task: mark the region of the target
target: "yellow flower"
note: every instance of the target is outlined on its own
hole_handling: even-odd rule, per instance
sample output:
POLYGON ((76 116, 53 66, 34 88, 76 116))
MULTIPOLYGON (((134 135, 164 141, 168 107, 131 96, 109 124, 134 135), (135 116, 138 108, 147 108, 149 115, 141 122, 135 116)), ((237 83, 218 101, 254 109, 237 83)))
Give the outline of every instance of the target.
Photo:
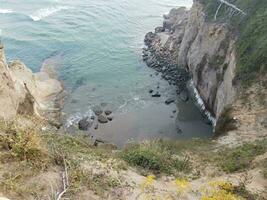
POLYGON ((176 186, 178 187, 177 191, 179 192, 177 193, 184 193, 187 189, 191 189, 191 185, 190 184, 187 180, 183 179, 178 179, 178 177, 175 181, 176 186))
POLYGON ((152 188, 153 186, 153 184, 155 180, 155 176, 153 175, 148 175, 144 181, 142 182, 141 187, 142 190, 149 189, 147 188, 152 188))

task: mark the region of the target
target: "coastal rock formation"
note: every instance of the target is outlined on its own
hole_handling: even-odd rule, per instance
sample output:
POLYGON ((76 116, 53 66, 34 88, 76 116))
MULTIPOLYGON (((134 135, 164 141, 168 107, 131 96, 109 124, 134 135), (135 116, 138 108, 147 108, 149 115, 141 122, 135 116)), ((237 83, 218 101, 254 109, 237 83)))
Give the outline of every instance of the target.
MULTIPOLYGON (((264 53, 254 56, 258 59, 251 66, 255 68, 254 73, 258 80, 250 80, 250 84, 244 87, 242 80, 240 78, 240 67, 245 67, 240 64, 240 59, 237 52, 240 42, 247 47, 245 58, 250 59, 249 51, 254 52, 262 48, 257 46, 255 50, 248 45, 248 41, 237 34, 240 27, 234 27, 230 22, 218 21, 214 20, 215 9, 213 15, 208 14, 207 6, 207 2, 200 0, 194 0, 192 8, 188 11, 184 8, 172 9, 168 15, 164 16, 163 27, 156 28, 154 32, 150 32, 146 35, 145 40, 146 48, 144 48, 143 58, 147 65, 162 73, 163 78, 167 79, 171 83, 177 85, 180 98, 186 100, 188 97, 184 88, 187 88, 196 100, 200 107, 210 120, 214 126, 214 132, 217 134, 227 133, 227 135, 220 137, 219 142, 222 144, 229 144, 233 145, 247 141, 251 141, 261 137, 266 137, 267 129, 264 122, 267 115, 267 102, 266 71, 264 71, 264 63, 261 70, 256 73, 257 65, 261 65, 260 61, 264 62, 264 53)), ((258 15, 254 14, 247 17, 249 19, 257 20, 258 15)), ((248 22, 247 26, 251 27, 248 22)))
POLYGON ((171 10, 169 14, 164 17, 163 27, 155 29, 154 33, 151 32, 146 35, 145 40, 146 46, 143 57, 148 66, 162 72, 162 76, 172 83, 177 85, 179 94, 185 87, 186 83, 190 77, 197 92, 204 102, 205 109, 209 111, 214 118, 218 119, 226 106, 232 103, 235 97, 237 86, 233 85, 235 74, 236 63, 235 50, 235 39, 226 25, 222 23, 210 23, 206 22, 202 4, 196 0, 193 5, 190 11, 183 7, 171 10))
POLYGON ((7 119, 14 117, 18 114, 25 115, 36 115, 39 117, 46 119, 51 123, 58 126, 60 125, 61 107, 62 109, 64 95, 64 91, 61 83, 53 77, 51 77, 51 73, 46 72, 45 67, 47 66, 43 66, 41 72, 35 74, 21 62, 17 60, 13 61, 9 64, 6 61, 4 52, 4 48, 1 44, 0 49, 0 80, 1 84, 0 97, 0 117, 7 119))

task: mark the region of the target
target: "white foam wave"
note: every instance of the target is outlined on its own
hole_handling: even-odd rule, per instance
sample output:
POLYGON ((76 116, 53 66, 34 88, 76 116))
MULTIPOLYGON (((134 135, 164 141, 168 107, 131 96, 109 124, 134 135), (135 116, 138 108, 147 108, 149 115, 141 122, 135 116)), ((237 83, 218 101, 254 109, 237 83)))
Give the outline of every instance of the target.
POLYGON ((55 6, 51 7, 45 8, 38 10, 31 15, 30 16, 33 20, 34 21, 38 21, 44 18, 52 15, 60 11, 70 9, 70 7, 66 6, 55 6))
POLYGON ((197 102, 197 103, 202 111, 203 111, 206 116, 211 122, 214 128, 216 125, 216 120, 208 110, 207 110, 203 100, 202 99, 198 91, 194 85, 193 81, 191 79, 190 83, 190 87, 193 88, 194 95, 197 102))
POLYGON ((11 9, 0 9, 0 14, 5 14, 12 13, 15 12, 11 9))

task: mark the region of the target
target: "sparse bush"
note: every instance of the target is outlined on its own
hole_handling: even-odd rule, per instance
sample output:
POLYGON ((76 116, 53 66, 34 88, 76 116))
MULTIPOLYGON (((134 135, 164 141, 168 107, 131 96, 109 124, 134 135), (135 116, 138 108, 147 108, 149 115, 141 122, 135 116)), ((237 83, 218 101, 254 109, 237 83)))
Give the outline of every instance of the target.
POLYGON ((257 156, 263 154, 267 151, 267 140, 263 140, 261 141, 257 141, 253 143, 247 143, 237 147, 230 149, 226 149, 220 152, 218 157, 219 165, 223 170, 229 173, 242 170, 248 168, 253 159, 257 156))
POLYGON ((26 161, 31 164, 37 167, 46 167, 45 164, 47 164, 48 159, 48 154, 42 142, 40 137, 33 128, 24 128, 15 126, 13 122, 2 123, 1 129, 0 140, 0 145, 5 151, 5 155, 6 159, 14 159, 20 161, 26 161))
MULTIPOLYGON (((224 8, 224 5, 220 10, 216 22, 224 23, 228 23, 232 29, 238 37, 236 45, 237 49, 237 79, 241 79, 245 86, 247 85, 256 78, 258 74, 263 72, 266 73, 267 67, 267 33, 267 7, 266 0, 226 0, 231 3, 232 3, 244 11, 247 15, 229 15, 229 10, 224 8)), ((205 9, 206 17, 208 21, 213 21, 216 11, 220 4, 220 1, 208 0, 202 0, 205 9)))
POLYGON ((161 140, 153 140, 155 141, 146 142, 139 144, 132 145, 122 151, 121 156, 128 163, 133 166, 137 166, 149 170, 151 170, 157 173, 162 172, 169 173, 171 174, 177 172, 186 172, 190 171, 190 162, 188 156, 181 153, 180 155, 174 153, 173 146, 169 143, 165 141, 161 140))

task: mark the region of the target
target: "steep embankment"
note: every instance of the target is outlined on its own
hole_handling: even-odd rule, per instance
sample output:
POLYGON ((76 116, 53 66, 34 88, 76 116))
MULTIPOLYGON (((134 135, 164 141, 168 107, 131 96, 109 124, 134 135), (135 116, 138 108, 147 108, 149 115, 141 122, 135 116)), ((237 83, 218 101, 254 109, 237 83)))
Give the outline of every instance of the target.
MULTIPOLYGON (((253 113, 260 113, 256 110, 261 109, 261 113, 259 121, 266 121, 267 110, 266 101, 266 85, 264 88, 264 80, 266 80, 264 59, 267 59, 260 50, 253 45, 247 41, 247 48, 251 51, 249 55, 258 52, 258 58, 248 63, 244 63, 244 56, 239 52, 246 37, 241 35, 250 35, 244 25, 245 21, 252 23, 251 18, 257 17, 260 13, 248 12, 245 18, 239 15, 229 17, 229 13, 224 13, 218 12, 216 20, 212 20, 219 5, 216 1, 205 1, 195 0, 190 12, 184 8, 172 9, 168 15, 164 16, 164 20, 163 27, 156 28, 154 33, 151 32, 146 35, 145 42, 147 46, 144 50, 144 59, 149 66, 163 73, 163 77, 169 79, 170 83, 177 84, 179 89, 178 92, 185 89, 185 81, 191 78, 190 82, 194 89, 195 95, 200 96, 204 103, 203 107, 214 119, 216 125, 215 129, 217 133, 221 134, 234 129, 238 129, 247 126, 250 121, 254 125, 249 127, 253 130, 257 126, 257 134, 250 132, 253 135, 264 136, 267 132, 266 125, 258 123, 253 113), (253 75, 258 77, 257 82, 250 78, 250 86, 245 86, 243 79, 248 76, 247 74, 253 70, 253 75), (247 91, 255 92, 254 96, 259 97, 263 101, 255 101, 255 98, 251 98, 247 95, 247 91), (251 112, 248 107, 251 103, 255 104, 251 112), (254 61, 255 70, 251 69, 251 65, 254 61), (240 100, 246 106, 240 107, 240 100), (253 115, 251 121, 247 119, 253 115), (221 17, 227 15, 227 19, 221 17), (258 69, 262 69, 260 75, 258 69), (189 75, 185 75, 185 69, 189 75), (240 34, 241 31, 245 31, 245 33, 240 34)), ((267 22, 263 12, 261 18, 264 25, 267 22)), ((243 134, 238 131, 234 131, 236 135, 243 134)), ((263 34, 260 40, 265 41, 263 34)), ((228 8, 222 7, 223 12, 228 8)))
POLYGON ((4 52, 4 48, 1 44, 0 49, 0 80, 1 84, 0 101, 0 117, 5 119, 9 119, 16 116, 17 114, 26 115, 36 115, 40 117, 48 120, 52 123, 56 125, 60 125, 60 119, 63 95, 63 89, 61 83, 57 80, 53 78, 48 70, 48 66, 43 66, 41 72, 35 74, 22 63, 17 60, 7 64, 4 52))

